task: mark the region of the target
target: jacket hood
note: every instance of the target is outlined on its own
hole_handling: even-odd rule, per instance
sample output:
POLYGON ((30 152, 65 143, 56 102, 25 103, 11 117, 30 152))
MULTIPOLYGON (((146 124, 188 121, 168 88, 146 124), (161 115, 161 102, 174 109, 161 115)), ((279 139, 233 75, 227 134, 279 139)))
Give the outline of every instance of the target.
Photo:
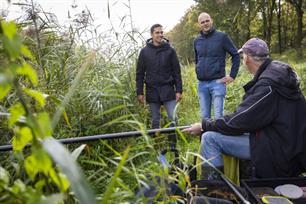
POLYGON ((300 97, 303 97, 301 93, 300 86, 300 79, 294 70, 288 64, 278 61, 272 61, 266 68, 259 77, 259 79, 267 79, 272 82, 272 84, 275 90, 281 95, 286 98, 294 100, 296 99, 300 99, 300 97))
POLYGON ((169 40, 165 38, 162 39, 162 41, 161 45, 157 46, 156 47, 153 43, 153 39, 151 38, 147 39, 146 42, 147 46, 154 48, 165 48, 170 47, 169 40))

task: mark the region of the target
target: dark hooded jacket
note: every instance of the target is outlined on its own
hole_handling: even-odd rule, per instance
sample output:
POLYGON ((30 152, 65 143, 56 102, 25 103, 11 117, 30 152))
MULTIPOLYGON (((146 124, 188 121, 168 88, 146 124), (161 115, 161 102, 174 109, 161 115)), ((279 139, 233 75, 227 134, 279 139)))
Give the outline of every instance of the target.
POLYGON ((300 90, 298 77, 289 65, 278 61, 272 61, 268 58, 261 66, 251 81, 244 86, 246 92, 242 102, 234 113, 225 116, 214 121, 202 120, 202 127, 204 131, 217 131, 227 135, 239 135, 246 132, 250 132, 250 138, 251 158, 256 177, 261 178, 286 177, 296 176, 306 171, 306 104, 305 99, 300 90))
POLYGON ((148 103, 155 102, 163 102, 172 100, 176 99, 175 92, 182 93, 182 87, 181 72, 179 62, 175 51, 169 44, 168 40, 164 39, 163 43, 159 47, 152 44, 152 39, 148 39, 146 45, 140 52, 137 64, 136 77, 136 89, 137 95, 144 95, 144 83, 146 86, 146 100, 148 103))

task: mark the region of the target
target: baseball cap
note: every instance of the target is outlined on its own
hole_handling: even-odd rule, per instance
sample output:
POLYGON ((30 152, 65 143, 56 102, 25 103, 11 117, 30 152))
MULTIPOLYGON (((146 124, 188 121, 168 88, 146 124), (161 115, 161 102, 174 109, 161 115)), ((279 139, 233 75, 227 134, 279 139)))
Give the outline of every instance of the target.
POLYGON ((262 40, 258 38, 251 38, 243 45, 241 49, 238 50, 238 53, 243 53, 248 54, 252 56, 263 57, 265 57, 269 55, 269 49, 265 41, 262 40))

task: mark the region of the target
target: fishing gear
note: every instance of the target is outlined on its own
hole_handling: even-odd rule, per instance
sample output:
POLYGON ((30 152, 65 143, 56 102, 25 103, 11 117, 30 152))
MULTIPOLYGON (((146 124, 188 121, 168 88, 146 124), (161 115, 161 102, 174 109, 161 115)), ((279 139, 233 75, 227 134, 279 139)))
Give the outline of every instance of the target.
MULTIPOLYGON (((205 162, 219 175, 217 175, 228 187, 239 199, 243 204, 251 204, 239 191, 235 185, 222 173, 219 169, 214 166, 208 161, 205 162)), ((196 181, 193 181, 197 183, 201 182, 201 180, 200 180, 196 181)), ((211 180, 209 181, 213 181, 215 180, 211 180)), ((216 179, 215 181, 217 181, 216 179)))
POLYGON ((244 197, 231 182, 230 180, 226 178, 223 174, 220 174, 221 179, 227 184, 227 185, 236 195, 244 204, 251 204, 248 200, 244 198, 244 197))
MULTIPOLYGON (((140 131, 135 131, 125 132, 115 133, 96 135, 91 136, 75 137, 61 139, 57 140, 63 144, 80 143, 85 143, 94 141, 99 140, 110 139, 114 139, 132 137, 140 136, 144 134, 145 133, 149 135, 151 135, 169 133, 175 132, 176 130, 180 130, 185 129, 191 127, 189 126, 181 126, 177 127, 173 127, 157 129, 151 129, 146 132, 140 131)), ((0 146, 0 152, 10 151, 14 148, 9 144, 7 145, 0 146)), ((28 143, 27 147, 31 145, 29 144, 28 143)))

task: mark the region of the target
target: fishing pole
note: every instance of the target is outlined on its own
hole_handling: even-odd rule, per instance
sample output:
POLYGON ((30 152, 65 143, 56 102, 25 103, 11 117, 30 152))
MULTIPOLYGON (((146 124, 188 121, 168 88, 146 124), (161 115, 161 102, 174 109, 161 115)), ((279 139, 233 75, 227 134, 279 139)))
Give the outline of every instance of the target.
MULTIPOLYGON (((115 133, 105 134, 88 136, 59 139, 57 140, 63 144, 80 143, 85 143, 98 140, 110 139, 114 139, 131 137, 135 137, 140 136, 144 134, 151 135, 158 134, 171 133, 176 131, 177 130, 181 130, 191 127, 189 126, 181 126, 177 127, 173 127, 157 129, 150 129, 146 132, 142 131, 134 131, 115 133)), ((9 144, 7 145, 0 146, 0 152, 10 151, 14 148, 9 144)), ((30 144, 26 145, 30 147, 30 144)))
POLYGON ((205 161, 209 166, 213 168, 216 173, 220 176, 221 180, 223 180, 225 183, 234 193, 240 200, 244 204, 251 204, 239 191, 235 186, 223 173, 207 160, 205 160, 205 161))

